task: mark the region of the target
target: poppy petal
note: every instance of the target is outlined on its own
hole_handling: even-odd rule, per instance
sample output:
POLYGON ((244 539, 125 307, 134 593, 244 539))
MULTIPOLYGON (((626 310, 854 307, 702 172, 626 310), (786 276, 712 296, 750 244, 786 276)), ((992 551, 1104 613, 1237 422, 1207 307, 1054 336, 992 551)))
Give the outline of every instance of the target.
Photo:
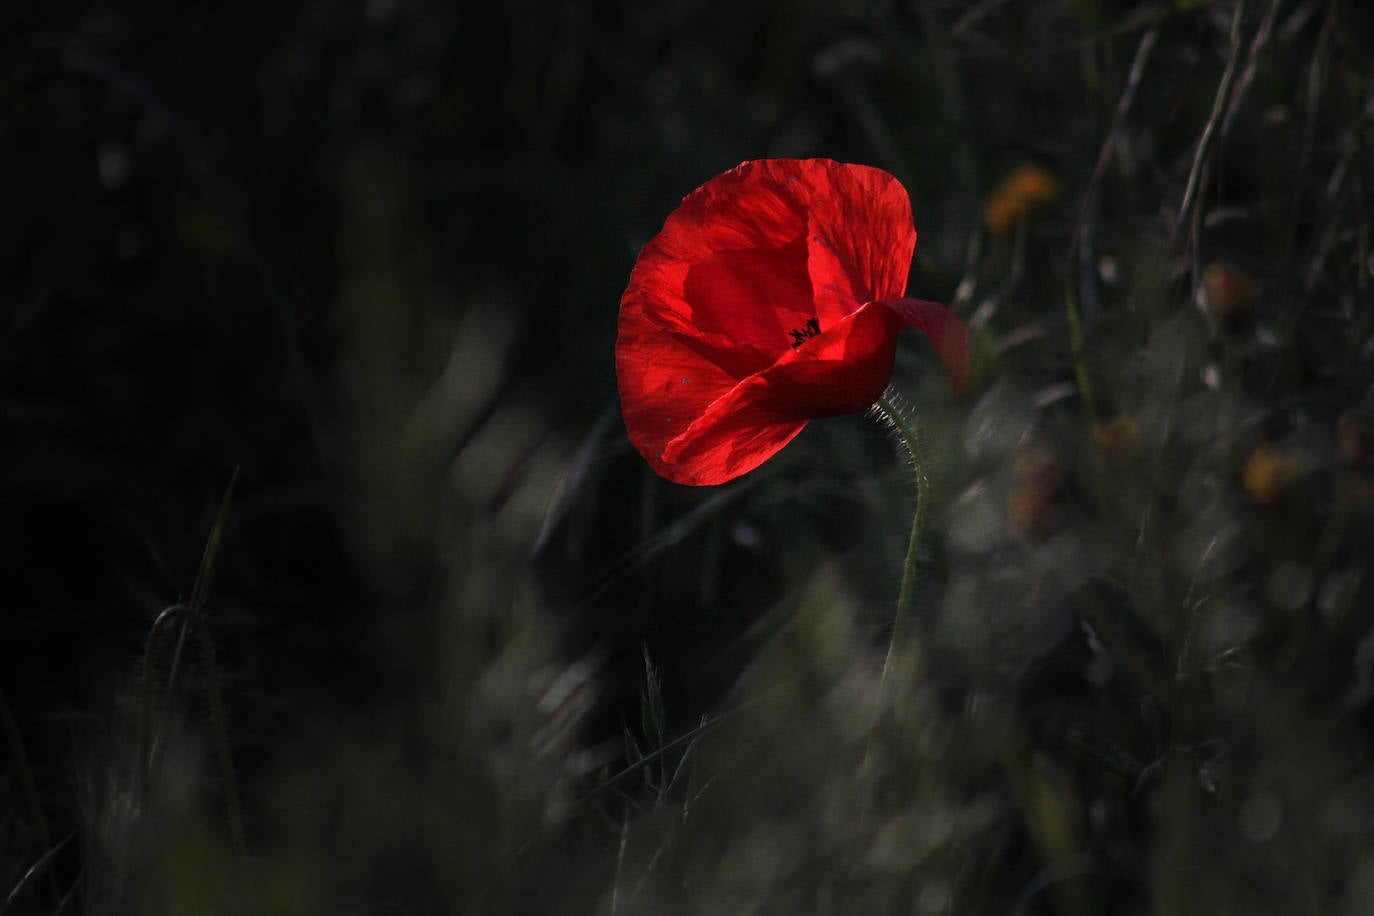
POLYGON ((728 365, 732 356, 737 362, 740 355, 722 347, 712 348, 711 343, 668 332, 651 320, 643 308, 624 306, 621 313, 616 354, 616 367, 622 412, 630 440, 644 457, 657 467, 657 456, 671 440, 680 435, 714 403, 739 383, 738 366, 728 365))
POLYGON ((917 238, 908 193, 895 177, 877 168, 845 165, 819 159, 826 166, 813 168, 811 178, 814 187, 808 229, 808 271, 822 320, 827 312, 850 313, 859 305, 878 299, 898 298, 904 293, 917 238))
POLYGON ((788 331, 815 315, 807 272, 807 216, 805 206, 788 183, 771 174, 767 161, 746 163, 714 179, 687 196, 666 221, 663 229, 641 251, 622 305, 635 300, 661 324, 692 334, 720 335, 770 355, 764 366, 787 350, 791 342, 788 331))
POLYGON ((645 456, 660 474, 676 482, 700 485, 720 484, 755 468, 778 452, 799 433, 808 420, 863 411, 881 394, 890 377, 900 321, 884 304, 875 302, 863 307, 817 337, 810 339, 767 369, 741 382, 718 400, 659 453, 645 456))
POLYGON ((862 411, 881 394, 890 376, 900 327, 909 323, 928 335, 959 389, 967 374, 967 335, 959 319, 941 305, 902 298, 916 239, 907 192, 894 177, 878 169, 818 159, 747 161, 689 194, 640 253, 621 303, 615 367, 630 441, 659 473, 676 482, 701 485, 725 482, 759 466, 797 435, 809 419, 862 411))
POLYGON ((817 337, 807 341, 760 374, 769 386, 774 400, 807 419, 844 415, 867 409, 885 389, 891 376, 900 322, 884 303, 874 302, 863 306, 817 337))
POLYGON ((901 298, 883 303, 905 323, 920 330, 931 340, 937 356, 945 366, 952 380, 956 393, 962 391, 966 383, 969 362, 968 335, 966 327, 954 312, 941 304, 910 298, 901 298))
POLYGON ((709 407, 687 430, 667 444, 661 453, 645 456, 658 473, 673 482, 702 486, 724 483, 756 468, 775 454, 799 434, 806 424, 806 419, 791 415, 777 401, 768 379, 761 373, 746 379, 709 407))

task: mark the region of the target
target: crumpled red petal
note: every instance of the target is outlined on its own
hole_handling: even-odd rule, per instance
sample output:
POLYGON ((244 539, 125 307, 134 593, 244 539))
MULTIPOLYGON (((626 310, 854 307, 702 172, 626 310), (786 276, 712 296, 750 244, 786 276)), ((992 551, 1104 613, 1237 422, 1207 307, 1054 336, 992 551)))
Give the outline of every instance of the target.
POLYGON ((872 303, 847 316, 831 329, 790 352, 772 366, 742 381, 707 408, 704 413, 648 460, 666 478, 695 485, 721 484, 762 464, 796 436, 808 420, 857 412, 866 409, 881 394, 889 379, 894 358, 899 321, 884 303, 872 303))
POLYGON ((808 272, 823 322, 826 313, 846 314, 869 301, 898 298, 905 293, 908 274, 917 240, 908 194, 892 175, 874 168, 846 167, 822 171, 827 180, 824 187, 813 179, 814 192, 808 229, 808 272))
POLYGON ((665 445, 661 452, 644 455, 661 476, 678 483, 701 486, 724 483, 754 469, 777 453, 805 427, 807 419, 791 414, 778 402, 764 373, 760 373, 743 381, 714 403, 683 432, 665 445))
POLYGON ((923 332, 931 340, 937 356, 949 372, 956 393, 962 392, 967 380, 969 360, 968 335, 966 327, 956 314, 942 304, 909 298, 884 303, 907 324, 923 332))
POLYGON ((807 420, 866 409, 888 384, 900 326, 910 323, 928 334, 959 388, 967 372, 966 334, 957 318, 937 304, 902 298, 916 238, 907 194, 895 177, 878 169, 823 160, 759 160, 742 164, 691 193, 641 252, 622 300, 616 358, 623 413, 631 442, 660 474, 677 482, 704 485, 724 482, 755 468, 797 435, 807 420))

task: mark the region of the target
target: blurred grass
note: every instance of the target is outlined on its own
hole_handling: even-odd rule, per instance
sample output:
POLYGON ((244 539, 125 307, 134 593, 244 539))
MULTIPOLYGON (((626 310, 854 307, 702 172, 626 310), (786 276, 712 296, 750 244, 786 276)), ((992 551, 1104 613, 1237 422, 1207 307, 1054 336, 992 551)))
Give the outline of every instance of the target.
POLYGON ((7 555, 0 686, 14 719, 0 763, 0 912, 473 912, 1364 913, 1374 888, 1374 790, 1369 745, 1374 636, 1368 576, 1374 489, 1370 12, 1349 1, 863 3, 458 5, 376 0, 206 11, 145 4, 13 8, 0 24, 0 277, 0 507, 7 555), (956 307, 973 333, 972 383, 957 400, 915 336, 903 340, 894 384, 919 407, 934 488, 911 644, 896 659, 890 704, 877 691, 912 509, 913 483, 878 426, 862 416, 816 423, 764 470, 714 492, 682 489, 657 480, 623 442, 612 367, 616 304, 636 252, 684 193, 742 158, 821 155, 885 166, 909 187, 921 236, 911 290, 956 307), (242 468, 205 605, 224 708, 207 706, 207 670, 166 635, 141 663, 156 615, 186 598, 233 469, 242 468), (248 853, 233 851, 211 718, 227 728, 248 853), (141 696, 157 698, 158 779, 142 780, 141 696))

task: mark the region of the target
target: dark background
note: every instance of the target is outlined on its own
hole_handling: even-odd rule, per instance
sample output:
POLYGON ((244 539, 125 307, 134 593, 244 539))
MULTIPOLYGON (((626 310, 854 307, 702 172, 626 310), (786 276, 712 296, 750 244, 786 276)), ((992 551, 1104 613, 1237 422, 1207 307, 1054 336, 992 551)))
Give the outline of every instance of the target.
POLYGON ((0 890, 17 912, 208 912, 245 903, 266 912, 912 911, 931 912, 1344 912, 1374 886, 1374 791, 1368 779, 1371 270, 1369 14, 1356 3, 535 2, 494 4, 378 0, 348 4, 34 4, 0 13, 0 534, 5 550, 0 685, 11 720, 0 792, 0 890), (937 486, 917 604, 926 659, 876 732, 845 730, 873 694, 910 519, 911 485, 879 426, 860 416, 818 423, 760 472, 718 490, 690 490, 657 480, 623 439, 612 364, 617 304, 637 251, 686 192, 743 159, 821 155, 888 168, 909 188, 920 234, 912 294, 950 303, 972 327, 973 381, 956 400, 916 335, 904 336, 894 383, 919 406, 937 486), (1019 166, 1039 167, 1058 191, 999 232, 984 211, 1019 166), (670 754, 574 805, 628 763, 745 700, 749 718, 670 754), (158 613, 190 602, 218 509, 237 473, 202 617, 180 610, 149 648, 158 613), (211 726, 224 719, 246 826, 247 856, 233 849, 211 726), (171 638, 183 620, 214 637, 216 668, 171 638), (166 760, 156 786, 133 779, 151 743, 166 760))

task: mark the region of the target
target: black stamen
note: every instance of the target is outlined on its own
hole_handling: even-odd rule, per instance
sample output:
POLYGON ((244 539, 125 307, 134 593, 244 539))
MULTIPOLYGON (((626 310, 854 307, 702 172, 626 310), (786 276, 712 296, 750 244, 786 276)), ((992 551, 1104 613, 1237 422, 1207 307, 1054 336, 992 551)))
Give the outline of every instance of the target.
POLYGON ((801 345, 805 340, 819 335, 820 331, 819 318, 813 317, 808 319, 803 327, 798 329, 793 329, 788 332, 792 340, 791 347, 795 348, 801 345))

